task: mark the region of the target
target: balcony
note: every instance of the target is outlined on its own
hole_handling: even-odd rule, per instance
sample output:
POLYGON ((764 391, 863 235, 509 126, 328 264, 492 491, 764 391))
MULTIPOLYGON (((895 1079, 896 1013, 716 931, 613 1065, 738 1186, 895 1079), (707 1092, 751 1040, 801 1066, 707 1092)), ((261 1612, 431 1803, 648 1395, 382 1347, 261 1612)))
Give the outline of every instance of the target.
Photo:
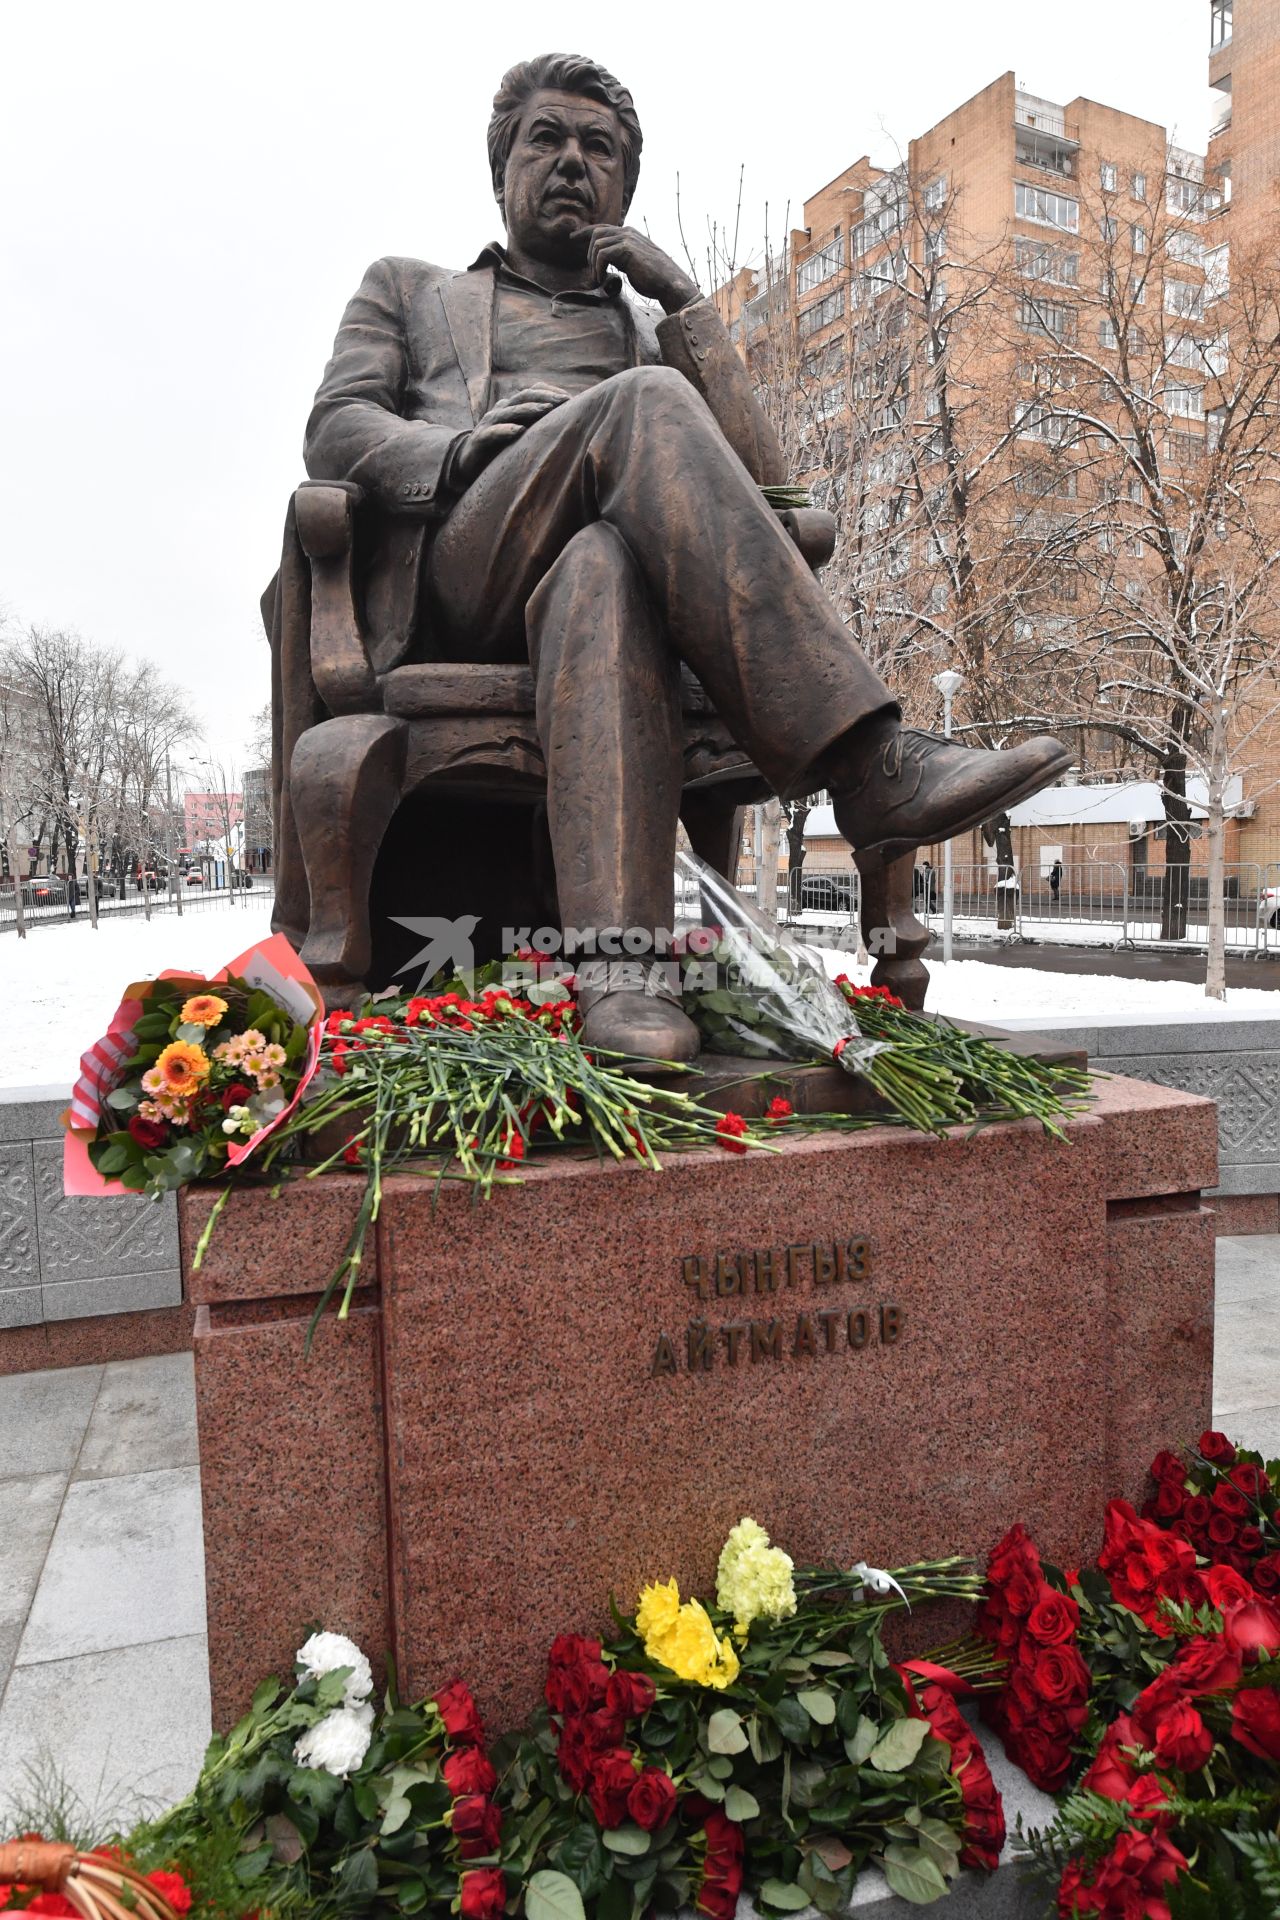
POLYGON ((1018 164, 1063 177, 1075 177, 1078 171, 1079 129, 1061 116, 1019 105, 1015 111, 1016 157, 1018 164))

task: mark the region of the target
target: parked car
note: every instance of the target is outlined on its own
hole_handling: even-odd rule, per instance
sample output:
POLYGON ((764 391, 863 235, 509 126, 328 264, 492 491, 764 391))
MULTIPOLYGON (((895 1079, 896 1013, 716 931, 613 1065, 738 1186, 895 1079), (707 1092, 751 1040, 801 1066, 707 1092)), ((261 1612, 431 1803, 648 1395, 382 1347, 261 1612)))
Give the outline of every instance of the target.
POLYGON ((204 886, 204 877, 201 871, 192 869, 186 876, 186 886, 204 886))
POLYGON ((1273 929, 1280 928, 1280 888, 1265 888, 1260 891, 1257 912, 1258 925, 1265 925, 1273 929))
POLYGON ((45 876, 31 879, 24 890, 27 905, 37 906, 66 904, 66 887, 64 882, 59 876, 45 876))
POLYGON ((167 884, 167 877, 153 870, 143 870, 136 875, 136 883, 139 890, 156 891, 163 891, 167 884))
POLYGON ((835 874, 806 874, 801 870, 798 887, 798 905, 801 910, 825 912, 851 912, 853 903, 853 875, 835 874))

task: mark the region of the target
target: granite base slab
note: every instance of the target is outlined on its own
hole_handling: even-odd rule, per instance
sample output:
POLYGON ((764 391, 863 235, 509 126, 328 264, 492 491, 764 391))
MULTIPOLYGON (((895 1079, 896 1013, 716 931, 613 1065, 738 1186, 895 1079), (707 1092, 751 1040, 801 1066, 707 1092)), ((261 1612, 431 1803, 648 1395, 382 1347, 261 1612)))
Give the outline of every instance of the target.
POLYGON ((1018 1518, 1058 1564, 1093 1551, 1107 1497, 1140 1497, 1147 1461, 1210 1420, 1213 1226, 1198 1197, 1217 1174, 1214 1105, 1191 1095, 1112 1078, 1058 1143, 1026 1122, 936 1141, 891 1128, 781 1139, 776 1154, 674 1156, 663 1171, 560 1159, 478 1205, 468 1190, 398 1174, 387 1181, 368 1288, 350 1322, 327 1321, 310 1361, 301 1353, 307 1315, 344 1239, 361 1183, 342 1175, 232 1196, 197 1275, 188 1263, 214 1194, 192 1189, 180 1209, 187 1292, 197 1307, 197 1377, 215 1725, 232 1718, 264 1672, 284 1670, 312 1619, 394 1654, 403 1687, 416 1694, 465 1673, 497 1731, 520 1722, 540 1693, 543 1651, 558 1630, 599 1631, 610 1592, 628 1607, 645 1578, 677 1574, 683 1590, 710 1591, 718 1547, 730 1525, 750 1511, 801 1561, 837 1556, 883 1564, 987 1547, 1018 1518))

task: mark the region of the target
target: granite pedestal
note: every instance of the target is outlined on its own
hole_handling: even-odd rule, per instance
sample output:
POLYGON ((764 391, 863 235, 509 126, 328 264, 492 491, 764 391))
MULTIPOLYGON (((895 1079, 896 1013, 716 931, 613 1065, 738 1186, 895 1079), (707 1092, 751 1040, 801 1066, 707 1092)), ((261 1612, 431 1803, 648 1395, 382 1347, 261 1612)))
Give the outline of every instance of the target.
POLYGON ((778 1153, 673 1155, 663 1172, 561 1158, 478 1205, 466 1188, 401 1174, 388 1181, 365 1287, 348 1322, 327 1318, 308 1360, 302 1352, 307 1318, 352 1222, 362 1181, 338 1174, 230 1199, 197 1275, 189 1261, 214 1194, 194 1189, 182 1197, 183 1274, 197 1312, 195 1346, 215 1725, 231 1722, 265 1672, 287 1670, 307 1622, 350 1633, 372 1652, 390 1648, 409 1694, 465 1674, 496 1731, 520 1721, 539 1696, 546 1648, 556 1631, 604 1629, 608 1593, 630 1607, 643 1580, 677 1574, 683 1590, 713 1591, 716 1551, 731 1524, 750 1512, 801 1562, 831 1556, 886 1565, 957 1551, 984 1552, 1014 1519, 1025 1522, 1050 1560, 1069 1563, 1096 1550, 1106 1498, 1140 1498, 1150 1456, 1209 1424, 1212 1354, 1213 1220, 1199 1198, 1217 1174, 1214 1104, 1173 1090, 1114 1077, 1058 1144, 1027 1122, 936 1142, 893 1128, 782 1139, 778 1153))

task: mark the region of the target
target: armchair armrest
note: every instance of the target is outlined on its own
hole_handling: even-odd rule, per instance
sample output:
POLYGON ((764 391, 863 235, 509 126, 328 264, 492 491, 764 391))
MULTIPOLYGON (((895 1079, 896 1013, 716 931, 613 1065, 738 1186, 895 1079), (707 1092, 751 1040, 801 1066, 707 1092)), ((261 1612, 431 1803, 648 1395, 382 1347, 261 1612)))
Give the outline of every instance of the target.
POLYGON ((323 701, 332 715, 377 712, 381 707, 379 688, 359 619, 354 578, 354 514, 363 496, 361 488, 350 483, 304 482, 293 497, 299 541, 309 561, 311 574, 311 664, 314 681, 323 701))
POLYGON ((835 517, 824 509, 806 507, 784 509, 778 514, 782 524, 811 568, 816 570, 830 559, 834 550, 837 532, 835 517))

